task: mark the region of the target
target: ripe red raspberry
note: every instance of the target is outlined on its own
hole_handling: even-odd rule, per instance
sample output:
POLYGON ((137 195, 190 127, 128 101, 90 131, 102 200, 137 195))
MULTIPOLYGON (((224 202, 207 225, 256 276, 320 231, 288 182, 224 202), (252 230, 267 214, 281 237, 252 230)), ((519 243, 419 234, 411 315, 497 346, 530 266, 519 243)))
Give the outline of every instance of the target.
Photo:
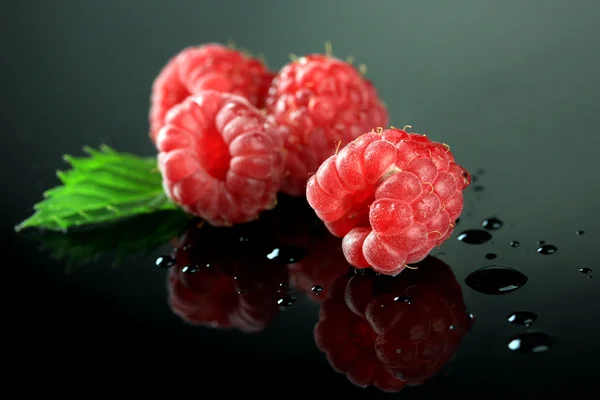
POLYGON ((350 64, 330 56, 313 54, 292 62, 285 66, 274 79, 266 101, 269 118, 287 130, 286 148, 288 152, 287 164, 281 190, 291 195, 303 195, 309 174, 315 172, 320 164, 334 152, 337 146, 346 144, 365 132, 377 126, 386 126, 388 122, 387 110, 381 102, 373 85, 367 80, 350 64))
POLYGON ((262 228, 255 223, 248 227, 216 228, 206 224, 200 228, 190 228, 178 240, 174 254, 176 265, 170 270, 168 280, 168 302, 173 312, 188 323, 217 328, 233 328, 248 333, 263 331, 279 314, 278 300, 286 295, 288 276, 286 267, 265 257, 265 243, 261 237, 246 234, 251 230, 259 232, 262 228))
POLYGON ((320 350, 326 353, 329 361, 333 368, 346 374, 351 381, 360 386, 373 385, 384 391, 397 392, 405 386, 420 385, 439 373, 456 353, 463 338, 474 322, 466 311, 460 287, 449 267, 441 261, 432 257, 428 257, 419 264, 419 269, 406 272, 397 277, 377 276, 372 273, 352 276, 342 275, 333 285, 330 297, 322 304, 319 321, 314 330, 316 343, 320 350))
POLYGON ((214 90, 236 94, 246 98, 255 106, 263 108, 268 89, 274 75, 260 60, 247 56, 241 52, 218 44, 207 44, 196 47, 188 47, 173 57, 162 70, 153 83, 151 98, 151 106, 149 116, 151 139, 155 140, 169 110, 189 96, 203 90, 214 90))
POLYGON ((348 262, 358 268, 372 267, 376 271, 384 274, 393 275, 400 273, 407 265, 420 261, 448 238, 463 207, 462 190, 470 184, 469 174, 456 163, 447 145, 431 141, 425 136, 393 128, 365 134, 342 149, 339 153, 328 158, 308 181, 306 194, 309 203, 333 234, 343 238, 343 250, 348 262))
POLYGON ((174 107, 169 113, 157 139, 159 167, 163 177, 163 185, 168 196, 186 211, 201 217, 214 225, 230 225, 255 219, 262 210, 272 208, 275 204, 284 162, 283 142, 276 129, 267 123, 263 114, 241 96, 213 91, 202 91, 174 107))

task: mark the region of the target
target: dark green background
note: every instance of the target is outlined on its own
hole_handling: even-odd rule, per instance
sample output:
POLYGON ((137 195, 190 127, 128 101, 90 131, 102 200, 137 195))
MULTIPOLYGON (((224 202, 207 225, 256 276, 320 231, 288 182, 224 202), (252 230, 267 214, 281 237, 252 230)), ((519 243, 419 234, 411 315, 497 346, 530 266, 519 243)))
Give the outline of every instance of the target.
POLYGON ((475 226, 484 218, 495 214, 507 223, 488 247, 470 247, 453 240, 445 246, 446 258, 461 282, 470 271, 487 263, 483 255, 491 250, 499 254, 498 263, 519 268, 531 278, 526 287, 508 296, 489 298, 465 288, 465 300, 478 319, 444 385, 446 395, 489 390, 487 397, 506 393, 539 396, 571 392, 580 399, 600 376, 597 365, 600 301, 598 282, 576 272, 580 267, 597 268, 600 182, 598 178, 600 65, 600 5, 599 1, 515 0, 394 1, 390 0, 221 1, 39 1, 11 2, 0 6, 2 117, 1 175, 4 187, 1 228, 7 256, 5 282, 10 289, 9 323, 21 350, 13 370, 39 375, 61 353, 78 365, 84 362, 72 355, 74 347, 85 353, 101 344, 131 350, 97 351, 113 363, 138 365, 127 351, 156 356, 154 372, 180 370, 199 397, 218 376, 199 358, 192 373, 180 354, 217 343, 224 349, 222 362, 234 383, 239 378, 263 377, 255 391, 267 395, 274 391, 286 398, 300 386, 316 392, 327 389, 361 393, 332 371, 309 340, 315 309, 308 303, 288 312, 265 335, 253 338, 189 328, 170 314, 164 301, 163 272, 152 268, 152 260, 136 260, 118 270, 96 265, 67 277, 30 245, 12 234, 12 226, 28 216, 43 190, 53 186, 63 153, 80 154, 81 147, 106 142, 120 150, 150 155, 154 150, 146 135, 150 84, 164 63, 183 46, 233 39, 240 46, 265 55, 271 67, 278 70, 292 53, 322 52, 325 40, 332 40, 334 53, 341 58, 351 55, 368 66, 368 73, 387 104, 393 126, 413 125, 413 130, 450 145, 457 160, 471 172, 484 167, 482 194, 469 192, 462 227, 475 226), (539 327, 557 335, 557 346, 550 353, 529 357, 506 353, 505 340, 517 331, 503 320, 508 312, 522 307, 540 314, 539 327), (560 251, 547 257, 535 253, 535 240, 553 242, 560 251), (524 244, 517 250, 507 246, 512 239, 524 244), (573 234, 578 228, 587 231, 583 237, 573 234), (271 391, 274 384, 284 388, 271 391))

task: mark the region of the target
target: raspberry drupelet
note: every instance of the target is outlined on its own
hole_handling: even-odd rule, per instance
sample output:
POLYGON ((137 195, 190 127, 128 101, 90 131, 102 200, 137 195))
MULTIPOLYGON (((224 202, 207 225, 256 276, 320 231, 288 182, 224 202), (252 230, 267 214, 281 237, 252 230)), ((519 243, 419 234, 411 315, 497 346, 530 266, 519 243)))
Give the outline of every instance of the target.
POLYGON ((151 140, 155 141, 159 130, 162 126, 167 113, 174 106, 180 103, 189 96, 203 90, 214 90, 236 94, 246 98, 254 105, 259 108, 263 107, 267 92, 274 75, 261 60, 246 55, 238 50, 232 49, 216 43, 186 48, 173 57, 163 68, 152 85, 151 104, 149 116, 151 140))
POLYGON ((342 246, 344 254, 349 263, 358 268, 371 267, 382 274, 397 275, 408 265, 423 260, 433 248, 447 240, 463 207, 463 191, 470 183, 470 175, 456 163, 447 145, 431 141, 425 136, 394 128, 384 130, 379 128, 377 132, 366 133, 326 160, 308 181, 306 194, 309 203, 333 234, 343 238, 342 246))
POLYGON ((285 160, 282 139, 274 127, 269 124, 261 112, 240 96, 214 91, 202 91, 176 106, 168 113, 165 124, 159 132, 157 139, 159 169, 163 177, 163 184, 166 194, 186 211, 200 217, 215 226, 227 226, 256 219, 261 211, 274 207, 285 160))
POLYGON ((281 191, 295 196, 304 194, 309 175, 315 172, 321 163, 331 155, 340 144, 345 145, 374 126, 385 126, 389 123, 387 109, 380 100, 374 86, 351 64, 328 55, 312 54, 285 65, 273 80, 266 102, 269 117, 274 123, 283 127, 287 132, 286 148, 288 155, 281 191))

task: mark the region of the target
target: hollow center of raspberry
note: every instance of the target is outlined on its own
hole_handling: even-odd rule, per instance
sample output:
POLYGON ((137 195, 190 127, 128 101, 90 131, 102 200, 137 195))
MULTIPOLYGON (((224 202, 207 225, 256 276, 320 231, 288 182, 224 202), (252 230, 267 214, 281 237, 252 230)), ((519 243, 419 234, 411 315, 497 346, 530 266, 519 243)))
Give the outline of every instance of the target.
POLYGON ((375 187, 368 187, 368 188, 358 191, 347 197, 346 201, 351 204, 345 216, 345 217, 351 219, 353 227, 370 227, 369 220, 370 205, 375 201, 375 187))
POLYGON ((219 180, 225 180, 231 157, 229 150, 220 133, 214 127, 207 130, 197 144, 197 151, 201 165, 208 174, 219 180))

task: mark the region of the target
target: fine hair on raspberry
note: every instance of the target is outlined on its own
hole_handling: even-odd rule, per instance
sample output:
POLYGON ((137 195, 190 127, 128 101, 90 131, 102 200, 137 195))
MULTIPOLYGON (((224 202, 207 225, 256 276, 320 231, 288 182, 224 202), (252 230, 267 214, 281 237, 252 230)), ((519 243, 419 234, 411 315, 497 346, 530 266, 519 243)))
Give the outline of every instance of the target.
POLYGON ((429 140, 426 136, 394 128, 384 130, 379 127, 378 131, 364 134, 327 159, 308 181, 306 194, 309 203, 333 234, 343 238, 342 248, 348 262, 358 268, 370 267, 383 274, 396 275, 409 265, 423 260, 431 250, 449 238, 455 223, 463 208, 463 190, 470 184, 470 175, 455 161, 448 145, 429 140))
POLYGON ((385 126, 389 123, 387 109, 380 100, 374 86, 351 64, 328 55, 312 54, 293 61, 282 68, 273 80, 266 102, 269 118, 286 131, 286 141, 285 145, 288 156, 281 191, 294 196, 304 195, 309 175, 315 172, 321 163, 331 155, 337 146, 344 145, 376 126, 385 126))
POLYGON ((166 194, 186 211, 202 218, 215 226, 228 226, 256 219, 261 211, 274 207, 285 160, 283 141, 276 128, 269 124, 262 113, 245 99, 237 95, 208 90, 200 92, 174 107, 167 115, 165 124, 157 136, 158 161, 166 194))
POLYGON ((215 90, 239 95, 248 99, 251 103, 259 108, 263 108, 268 89, 274 75, 260 59, 252 57, 238 50, 215 43, 210 43, 199 46, 187 47, 174 56, 163 68, 153 83, 149 116, 151 140, 155 141, 159 130, 164 123, 164 119, 171 108, 185 100, 189 96, 203 90, 215 90))

